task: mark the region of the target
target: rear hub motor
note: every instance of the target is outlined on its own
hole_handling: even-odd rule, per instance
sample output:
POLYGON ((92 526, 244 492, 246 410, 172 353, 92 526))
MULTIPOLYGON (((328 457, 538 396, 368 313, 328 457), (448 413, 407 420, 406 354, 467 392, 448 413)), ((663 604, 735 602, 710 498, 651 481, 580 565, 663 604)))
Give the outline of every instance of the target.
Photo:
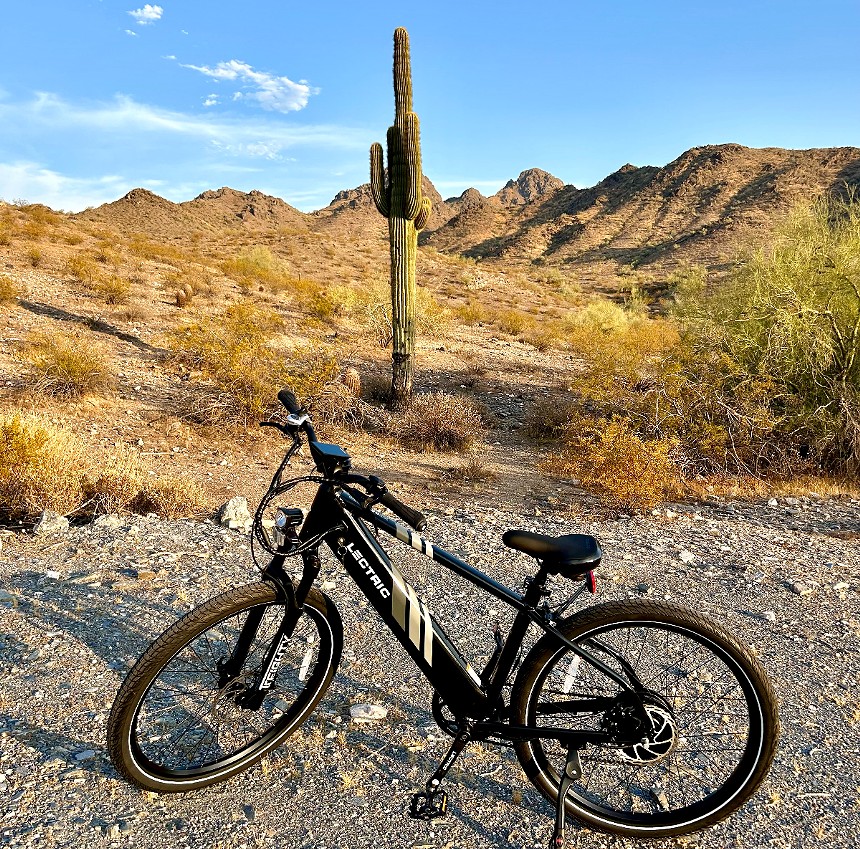
POLYGON ((678 734, 675 722, 670 712, 662 706, 648 704, 644 706, 652 725, 652 730, 645 734, 641 742, 620 748, 619 752, 622 759, 629 763, 637 765, 655 764, 669 757, 676 747, 678 740, 678 734))

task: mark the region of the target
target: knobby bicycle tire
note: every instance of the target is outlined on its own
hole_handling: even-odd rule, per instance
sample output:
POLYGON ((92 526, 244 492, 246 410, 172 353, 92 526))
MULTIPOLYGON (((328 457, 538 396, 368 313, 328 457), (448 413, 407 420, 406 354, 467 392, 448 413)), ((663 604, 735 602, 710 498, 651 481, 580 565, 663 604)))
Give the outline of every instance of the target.
MULTIPOLYGON (((594 829, 632 837, 657 838, 699 831, 729 816, 750 797, 765 778, 774 756, 779 734, 776 697, 764 671, 750 651, 716 623, 685 608, 668 603, 616 601, 591 607, 567 619, 558 628, 567 638, 583 645, 619 673, 624 669, 617 657, 624 657, 653 696, 648 698, 649 716, 661 729, 652 745, 587 746, 579 752, 583 774, 567 793, 565 813, 594 829)), ((571 713, 567 705, 578 699, 616 696, 622 688, 548 635, 541 638, 526 657, 514 683, 511 700, 513 723, 594 730, 607 729, 606 711, 571 713)), ((564 769, 566 750, 556 740, 536 739, 516 742, 517 755, 530 781, 555 806, 560 772, 564 769)))
POLYGON ((236 700, 245 688, 255 681, 287 606, 271 583, 259 582, 227 590, 191 611, 157 638, 129 672, 116 697, 108 720, 107 739, 111 762, 124 777, 142 789, 161 793, 184 792, 217 783, 251 766, 283 742, 306 718, 327 690, 340 659, 343 643, 342 622, 332 601, 315 589, 311 590, 272 687, 257 710, 240 707, 236 700), (250 609, 264 607, 260 626, 241 673, 220 689, 218 663, 228 659, 250 609))

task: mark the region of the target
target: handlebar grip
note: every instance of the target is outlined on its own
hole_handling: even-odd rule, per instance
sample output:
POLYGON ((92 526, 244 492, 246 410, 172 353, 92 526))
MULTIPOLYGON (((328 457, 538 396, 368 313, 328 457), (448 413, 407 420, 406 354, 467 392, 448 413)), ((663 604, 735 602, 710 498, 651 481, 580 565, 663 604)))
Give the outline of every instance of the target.
POLYGON ((295 395, 291 390, 284 388, 278 392, 277 398, 290 413, 297 413, 301 411, 301 407, 295 395))
POLYGON ((394 496, 391 493, 387 492, 380 498, 380 502, 417 531, 422 531, 426 528, 427 520, 423 514, 416 510, 402 503, 394 496))

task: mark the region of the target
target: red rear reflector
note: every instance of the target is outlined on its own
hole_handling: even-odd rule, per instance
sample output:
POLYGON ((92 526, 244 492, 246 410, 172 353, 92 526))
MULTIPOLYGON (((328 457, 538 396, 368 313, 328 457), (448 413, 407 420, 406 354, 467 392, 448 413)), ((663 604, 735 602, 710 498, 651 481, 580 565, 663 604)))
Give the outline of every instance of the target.
POLYGON ((596 594, 596 581, 593 570, 590 570, 586 575, 586 584, 587 588, 591 594, 596 594))

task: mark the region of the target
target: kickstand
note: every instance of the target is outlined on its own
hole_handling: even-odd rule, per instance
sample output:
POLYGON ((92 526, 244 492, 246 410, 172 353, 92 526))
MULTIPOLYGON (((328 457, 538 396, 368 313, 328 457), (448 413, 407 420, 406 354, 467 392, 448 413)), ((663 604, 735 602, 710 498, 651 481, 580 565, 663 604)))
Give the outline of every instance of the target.
POLYGON ((565 841, 564 831, 565 809, 565 800, 572 783, 580 778, 582 774, 582 769, 579 754, 579 748, 571 745, 568 749, 564 771, 559 782, 554 831, 549 845, 551 849, 563 849, 565 841))

